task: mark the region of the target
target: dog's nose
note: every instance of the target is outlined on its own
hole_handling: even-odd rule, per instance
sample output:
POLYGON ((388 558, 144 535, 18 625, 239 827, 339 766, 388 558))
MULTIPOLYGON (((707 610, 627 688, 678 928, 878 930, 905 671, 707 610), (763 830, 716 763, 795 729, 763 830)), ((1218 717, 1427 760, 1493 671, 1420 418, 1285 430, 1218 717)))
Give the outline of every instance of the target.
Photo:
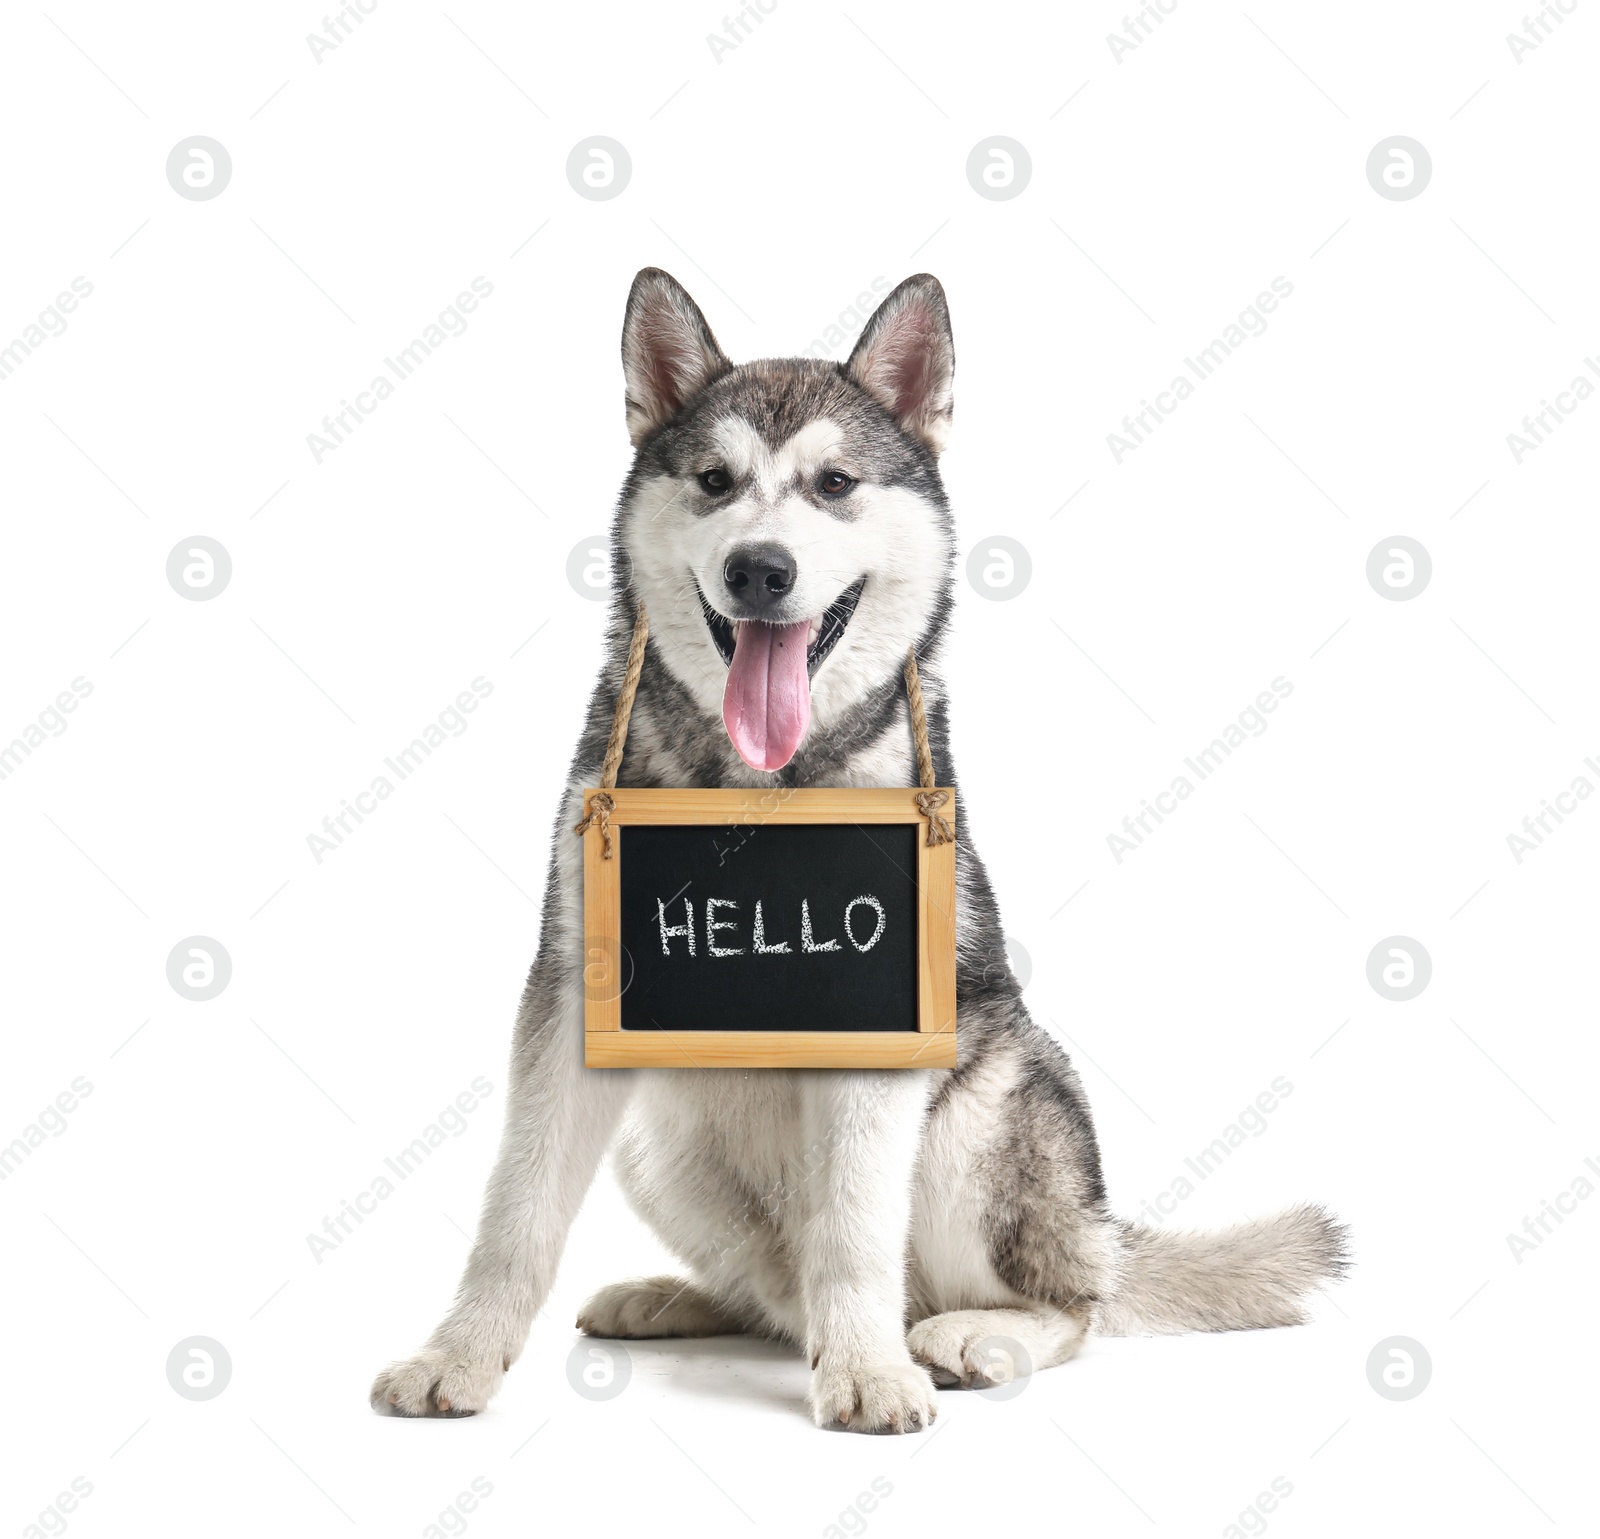
POLYGON ((758 611, 774 609, 793 588, 797 577, 796 563, 790 552, 775 542, 738 548, 729 557, 724 568, 724 582, 731 596, 758 611))

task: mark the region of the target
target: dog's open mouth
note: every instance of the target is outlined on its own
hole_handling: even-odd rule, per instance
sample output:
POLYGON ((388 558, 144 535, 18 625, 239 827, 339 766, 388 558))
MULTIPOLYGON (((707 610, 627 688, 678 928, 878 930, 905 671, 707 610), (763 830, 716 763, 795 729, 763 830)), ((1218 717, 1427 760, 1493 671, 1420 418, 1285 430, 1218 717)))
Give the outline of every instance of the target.
MULTIPOLYGON (((807 655, 807 671, 811 675, 841 638, 861 596, 865 582, 863 578, 844 591, 818 618, 808 622, 807 655)), ((713 640, 725 663, 732 664, 736 650, 736 625, 707 604, 697 585, 696 593, 713 640)))
POLYGON ((862 577, 815 618, 782 625, 750 620, 732 622, 713 610, 697 590, 708 629, 729 670, 722 715, 731 740, 745 762, 764 772, 779 769, 790 761, 804 737, 810 720, 810 678, 841 638, 857 606, 866 580, 862 577))

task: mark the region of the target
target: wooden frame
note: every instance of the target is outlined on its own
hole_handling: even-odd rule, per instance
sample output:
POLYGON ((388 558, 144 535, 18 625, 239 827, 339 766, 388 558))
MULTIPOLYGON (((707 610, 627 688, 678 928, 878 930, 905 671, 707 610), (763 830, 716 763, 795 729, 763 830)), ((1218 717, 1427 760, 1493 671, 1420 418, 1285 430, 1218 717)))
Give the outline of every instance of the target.
MULTIPOLYGON (((585 1064, 591 1068, 640 1066, 712 1068, 746 1067, 953 1068, 957 1064, 955 947, 956 935, 955 843, 929 846, 922 836, 917 839, 918 940, 918 1027, 916 1031, 624 1031, 621 1026, 621 991, 613 987, 621 954, 621 865, 627 857, 627 827, 640 824, 749 826, 768 824, 928 824, 916 806, 914 789, 791 789, 777 790, 628 788, 611 790, 614 859, 603 859, 603 839, 597 820, 584 833, 585 985, 585 1064)), ((955 792, 949 789, 942 815, 955 828, 955 792)), ((583 793, 586 813, 595 790, 583 793)))

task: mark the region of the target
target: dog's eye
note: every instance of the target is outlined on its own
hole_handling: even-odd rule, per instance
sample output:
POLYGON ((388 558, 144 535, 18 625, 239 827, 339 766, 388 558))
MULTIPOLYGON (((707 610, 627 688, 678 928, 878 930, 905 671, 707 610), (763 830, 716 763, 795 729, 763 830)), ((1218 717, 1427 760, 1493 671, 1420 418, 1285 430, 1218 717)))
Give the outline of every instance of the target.
POLYGON ((854 486, 855 482, 851 477, 840 471, 829 471, 822 474, 818 482, 818 488, 824 495, 832 497, 842 496, 854 486))
POLYGON ((703 489, 710 495, 718 496, 726 492, 732 484, 730 478, 724 469, 717 467, 699 473, 698 479, 703 489))

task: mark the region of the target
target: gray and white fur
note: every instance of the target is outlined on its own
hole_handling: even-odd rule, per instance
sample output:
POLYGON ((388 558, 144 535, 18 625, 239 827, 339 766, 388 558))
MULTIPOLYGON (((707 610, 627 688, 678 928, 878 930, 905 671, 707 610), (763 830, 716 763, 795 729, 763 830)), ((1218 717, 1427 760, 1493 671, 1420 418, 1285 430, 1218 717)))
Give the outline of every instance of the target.
POLYGON ((638 602, 647 604, 652 628, 619 781, 625 787, 915 786, 917 766, 900 672, 908 645, 917 649, 938 784, 955 785, 941 657, 953 595, 953 523, 936 464, 950 425, 954 350, 943 289, 931 275, 912 276, 882 301, 846 364, 793 358, 731 365, 692 298, 667 273, 646 268, 633 283, 622 337, 628 426, 637 454, 616 512, 608 649, 555 826, 539 948, 516 1017, 504 1135, 456 1303, 420 1352, 381 1371, 370 1392, 374 1408, 408 1416, 473 1414, 488 1405, 550 1291, 570 1226, 608 1148, 623 1191, 685 1271, 606 1286, 585 1303, 577 1324, 592 1336, 633 1338, 753 1333, 793 1343, 812 1365, 809 1406, 817 1425, 910 1433, 936 1418, 935 1385, 983 1386, 1010 1369, 983 1345, 998 1337, 1020 1345, 1035 1372, 1071 1358, 1092 1328, 1110 1334, 1222 1331, 1302 1323, 1306 1296, 1345 1267, 1343 1229, 1314 1205, 1210 1234, 1147 1229, 1110 1212, 1090 1109, 1068 1056, 1029 1016, 1006 958, 997 904, 969 833, 957 830, 959 1067, 953 1070, 585 1070, 583 1060, 581 787, 596 784, 638 602), (788 764, 758 771, 736 752, 721 717, 732 622, 821 618, 860 585, 848 622, 811 670, 811 725, 788 764), (788 553, 787 584, 764 615, 728 585, 730 556, 754 545, 788 553))

